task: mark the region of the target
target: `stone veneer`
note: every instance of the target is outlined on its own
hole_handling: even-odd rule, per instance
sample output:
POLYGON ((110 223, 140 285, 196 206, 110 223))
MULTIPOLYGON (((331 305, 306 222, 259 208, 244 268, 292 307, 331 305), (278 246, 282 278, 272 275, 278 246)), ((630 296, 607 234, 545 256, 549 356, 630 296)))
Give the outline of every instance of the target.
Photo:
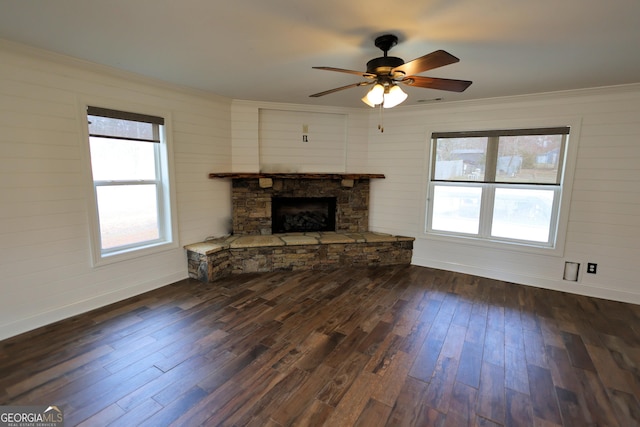
POLYGON ((188 257, 189 276, 204 282, 212 282, 217 279, 233 274, 263 272, 305 270, 323 270, 335 268, 339 266, 363 266, 409 264, 412 256, 413 238, 371 232, 359 233, 312 232, 314 233, 293 233, 257 236, 232 236, 186 246, 188 257))
POLYGON ((267 235, 272 233, 272 197, 336 197, 336 232, 368 232, 369 190, 370 192, 369 179, 342 180, 330 179, 310 179, 302 177, 297 179, 268 178, 242 179, 233 179, 232 186, 232 211, 233 235, 267 235))

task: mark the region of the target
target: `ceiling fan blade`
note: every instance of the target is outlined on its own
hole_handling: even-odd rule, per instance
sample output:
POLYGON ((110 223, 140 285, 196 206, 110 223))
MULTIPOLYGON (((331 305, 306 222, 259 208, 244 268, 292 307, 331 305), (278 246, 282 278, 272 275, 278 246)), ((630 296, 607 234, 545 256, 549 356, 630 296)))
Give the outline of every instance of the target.
POLYGON ((472 81, 437 78, 414 76, 409 76, 401 80, 404 84, 411 86, 433 89, 443 90, 457 92, 462 92, 468 88, 472 83, 472 81))
POLYGON ((370 81, 364 81, 366 82, 361 82, 348 85, 332 89, 318 93, 310 95, 310 97, 319 97, 339 91, 347 89, 354 87, 364 86, 369 85, 374 83, 373 81, 369 82, 370 81))
POLYGON ((346 73, 352 74, 367 78, 375 78, 376 76, 375 74, 367 73, 367 72, 351 70, 339 68, 321 66, 323 67, 312 67, 313 69, 317 69, 331 71, 346 73))
POLYGON ((459 58, 456 57, 443 50, 438 50, 408 62, 393 69, 391 73, 402 72, 407 76, 417 74, 429 70, 437 68, 454 63, 459 62, 459 58))

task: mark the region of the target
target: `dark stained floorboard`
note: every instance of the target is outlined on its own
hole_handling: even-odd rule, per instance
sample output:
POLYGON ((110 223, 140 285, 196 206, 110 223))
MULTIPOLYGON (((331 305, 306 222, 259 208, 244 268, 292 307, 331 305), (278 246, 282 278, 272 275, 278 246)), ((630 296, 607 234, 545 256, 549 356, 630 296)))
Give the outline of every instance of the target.
POLYGON ((319 271, 281 272, 236 276, 208 285, 189 279, 0 342, 0 405, 59 405, 64 411, 67 426, 171 426, 475 426, 640 425, 640 306, 522 286, 484 278, 414 266, 393 266, 319 271))

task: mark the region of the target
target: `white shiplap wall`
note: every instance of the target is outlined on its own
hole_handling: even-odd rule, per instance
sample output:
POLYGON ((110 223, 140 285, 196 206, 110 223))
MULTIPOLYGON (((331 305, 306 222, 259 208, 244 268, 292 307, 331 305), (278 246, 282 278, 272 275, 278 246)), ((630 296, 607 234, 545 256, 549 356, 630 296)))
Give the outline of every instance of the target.
POLYGON ((367 172, 368 110, 301 105, 271 103, 234 100, 232 110, 233 172, 330 172, 334 173, 353 172, 367 172), (302 142, 303 128, 304 124, 308 125, 308 142, 302 142))
POLYGON ((376 116, 371 116, 369 146, 369 167, 377 172, 386 173, 387 179, 373 182, 370 220, 372 230, 415 236, 413 264, 470 273, 502 280, 630 302, 640 303, 640 163, 640 84, 615 87, 468 102, 434 104, 429 106, 400 108, 385 112, 385 133, 375 133, 376 116), (569 198, 570 210, 567 214, 567 230, 563 253, 552 255, 534 254, 430 238, 424 231, 429 139, 432 131, 498 128, 546 124, 572 124, 571 146, 574 151, 573 158, 569 160, 572 190, 569 198), (578 283, 562 281, 564 261, 574 261, 582 264, 578 283), (587 261, 598 263, 597 275, 585 274, 587 261))
POLYGON ((187 276, 185 255, 181 245, 203 240, 206 236, 226 233, 230 207, 229 183, 208 179, 207 173, 231 169, 231 101, 226 99, 169 86, 139 77, 2 41, 0 49, 0 339, 167 284, 187 276), (167 112, 171 118, 173 157, 172 161, 176 188, 179 236, 179 248, 162 253, 96 268, 92 267, 89 242, 88 165, 81 129, 86 119, 81 112, 81 103, 106 100, 112 105, 167 112))
POLYGON ((259 116, 260 167, 262 171, 271 172, 326 172, 339 173, 346 171, 347 120, 348 116, 344 114, 283 110, 264 108, 260 108, 259 116))

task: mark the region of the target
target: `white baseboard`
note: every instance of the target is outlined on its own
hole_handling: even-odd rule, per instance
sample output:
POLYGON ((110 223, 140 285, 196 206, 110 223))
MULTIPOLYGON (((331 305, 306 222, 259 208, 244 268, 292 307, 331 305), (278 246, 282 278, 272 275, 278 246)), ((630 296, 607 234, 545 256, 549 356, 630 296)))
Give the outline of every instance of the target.
POLYGON ((513 283, 575 294, 640 305, 640 295, 633 293, 611 289, 606 289, 592 286, 581 283, 572 282, 561 280, 552 280, 546 277, 515 274, 513 272, 497 271, 469 265, 445 262, 440 262, 424 258, 419 258, 414 255, 412 262, 413 265, 445 270, 467 274, 513 283))
POLYGON ((150 281, 137 284, 133 286, 104 294, 99 295, 92 298, 80 301, 23 319, 0 326, 0 341, 58 321, 96 309, 176 282, 187 278, 186 272, 180 272, 150 281))

